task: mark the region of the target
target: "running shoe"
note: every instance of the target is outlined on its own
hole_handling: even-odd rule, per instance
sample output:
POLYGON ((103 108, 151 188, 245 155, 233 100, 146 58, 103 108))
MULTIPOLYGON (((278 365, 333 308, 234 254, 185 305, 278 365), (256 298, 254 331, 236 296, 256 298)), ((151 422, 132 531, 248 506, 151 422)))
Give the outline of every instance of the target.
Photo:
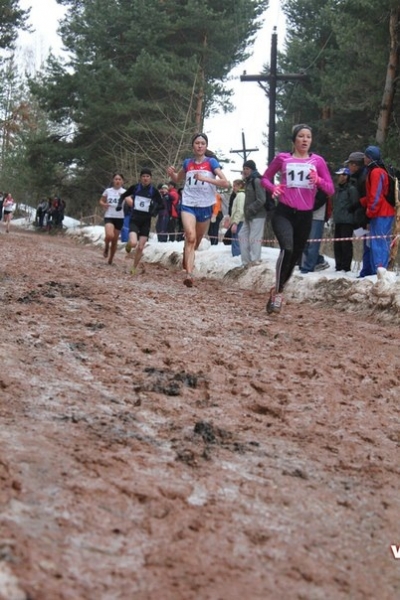
POLYGON ((283 302, 283 294, 275 294, 273 305, 273 313, 280 313, 282 308, 283 302))
POLYGON ((272 308, 275 294, 275 287, 272 287, 270 290, 270 294, 269 298, 267 302, 266 309, 267 313, 270 314, 274 311, 273 310, 272 308))
POLYGON ((280 293, 276 294, 275 291, 275 287, 273 287, 270 291, 270 296, 267 303, 266 308, 268 314, 276 313, 280 313, 283 303, 283 294, 280 293))
POLYGON ((192 275, 188 273, 185 278, 183 282, 185 286, 189 288, 193 287, 193 277, 192 275))
POLYGON ((137 272, 136 267, 132 267, 130 271, 131 276, 132 275, 136 275, 137 272))
POLYGON ((329 263, 325 260, 323 261, 325 262, 319 263, 315 266, 314 271, 321 271, 329 268, 330 267, 329 263))
POLYGON ((132 247, 130 242, 127 242, 125 246, 125 250, 129 255, 130 251, 131 253, 132 247))

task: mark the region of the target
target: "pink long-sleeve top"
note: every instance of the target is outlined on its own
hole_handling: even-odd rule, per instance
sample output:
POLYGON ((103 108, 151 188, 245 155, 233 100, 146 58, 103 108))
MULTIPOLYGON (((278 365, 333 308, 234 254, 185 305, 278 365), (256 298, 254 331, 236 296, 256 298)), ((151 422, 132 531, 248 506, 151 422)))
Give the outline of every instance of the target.
POLYGON ((320 189, 330 196, 334 194, 334 185, 328 168, 324 159, 320 156, 316 154, 311 154, 306 158, 298 158, 289 153, 279 153, 274 158, 264 173, 261 179, 261 185, 273 194, 277 186, 273 182, 276 174, 280 172, 280 179, 279 186, 281 190, 279 197, 279 202, 299 211, 304 211, 313 210, 315 195, 318 189, 320 189), (318 178, 318 182, 316 186, 310 179, 310 173, 312 170, 316 171, 318 178))

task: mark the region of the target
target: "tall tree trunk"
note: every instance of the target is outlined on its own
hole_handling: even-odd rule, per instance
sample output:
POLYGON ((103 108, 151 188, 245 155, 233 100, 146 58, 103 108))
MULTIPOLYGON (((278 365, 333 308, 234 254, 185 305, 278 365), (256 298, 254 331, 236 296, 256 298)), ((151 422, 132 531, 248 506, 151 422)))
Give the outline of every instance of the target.
MULTIPOLYGON (((201 65, 199 68, 199 90, 197 94, 197 101, 195 109, 195 131, 202 131, 203 127, 204 115, 204 93, 205 75, 204 70, 201 65)), ((203 41, 204 54, 205 56, 207 48, 207 36, 206 34, 203 41)), ((204 58, 202 58, 200 62, 203 63, 204 58)))
POLYGON ((400 8, 391 9, 389 23, 390 47, 389 57, 386 74, 386 78, 378 121, 376 136, 376 143, 383 144, 386 139, 391 117, 393 106, 393 101, 395 90, 395 82, 398 70, 399 62, 399 43, 398 36, 400 13, 400 8))

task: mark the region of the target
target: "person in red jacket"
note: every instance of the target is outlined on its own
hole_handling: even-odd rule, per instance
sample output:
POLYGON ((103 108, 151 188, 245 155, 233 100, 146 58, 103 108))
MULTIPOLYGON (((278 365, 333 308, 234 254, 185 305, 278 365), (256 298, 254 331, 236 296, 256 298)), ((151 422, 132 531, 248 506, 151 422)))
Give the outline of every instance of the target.
POLYGON ((369 223, 371 266, 371 274, 376 274, 378 267, 388 268, 390 253, 391 236, 395 218, 395 209, 386 199, 389 188, 388 174, 382 162, 380 149, 376 146, 368 146, 364 153, 364 162, 367 168, 366 189, 366 195, 360 199, 360 204, 366 208, 366 215, 370 219, 369 223))
POLYGON ((171 201, 170 206, 170 215, 168 231, 170 235, 169 236, 169 241, 177 241, 177 232, 179 232, 180 210, 180 199, 179 194, 176 188, 176 184, 172 181, 168 181, 168 193, 170 197, 171 201))

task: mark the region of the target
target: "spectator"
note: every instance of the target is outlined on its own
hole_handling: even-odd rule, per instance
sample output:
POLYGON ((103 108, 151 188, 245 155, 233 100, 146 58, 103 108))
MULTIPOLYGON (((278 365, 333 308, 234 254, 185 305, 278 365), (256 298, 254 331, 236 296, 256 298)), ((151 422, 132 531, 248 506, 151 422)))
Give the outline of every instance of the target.
MULTIPOLYGON (((366 193, 366 185, 367 169, 364 162, 364 152, 356 151, 351 153, 346 161, 344 162, 344 166, 349 169, 350 173, 349 180, 350 184, 356 187, 359 198, 364 197, 366 193)), ((366 211, 359 201, 357 202, 354 211, 354 228, 366 228, 368 223, 368 219, 366 216, 366 211)))
POLYGON ((48 204, 48 200, 46 199, 42 199, 42 200, 37 207, 36 214, 35 222, 37 227, 41 229, 43 228, 44 224, 45 215, 49 205, 48 204))
POLYGON ((311 228, 309 236, 309 240, 316 240, 314 241, 308 241, 303 252, 300 269, 301 273, 305 274, 310 272, 319 271, 329 268, 329 264, 320 252, 320 248, 323 236, 325 223, 327 214, 327 203, 330 199, 322 190, 318 190, 316 195, 312 220, 311 228))
POLYGON ((178 223, 177 228, 176 241, 184 241, 184 234, 182 218, 182 201, 183 187, 179 187, 177 191, 178 193, 179 198, 178 207, 178 223))
POLYGON ((216 203, 214 204, 208 231, 208 235, 210 240, 210 245, 218 245, 219 239, 219 228, 223 217, 222 208, 222 199, 220 193, 215 194, 216 199, 216 203))
POLYGON ((235 196, 232 204, 231 213, 230 229, 231 231, 231 250, 232 256, 240 256, 241 252, 240 251, 239 235, 243 225, 244 219, 244 209, 245 199, 244 184, 243 180, 239 179, 233 182, 233 188, 235 196))
POLYGON ((177 234, 183 229, 179 229, 180 219, 180 210, 181 198, 179 192, 177 191, 175 183, 171 179, 168 183, 168 191, 170 198, 170 214, 168 230, 169 234, 169 241, 173 241, 177 240, 177 234))
MULTIPOLYGON (((367 230, 369 226, 369 220, 366 215, 366 209, 360 203, 360 198, 365 196, 366 192, 366 185, 367 169, 364 162, 364 153, 360 151, 353 151, 348 158, 343 164, 350 170, 350 183, 356 187, 359 199, 354 209, 354 229, 360 229, 367 230)), ((359 276, 361 278, 372 274, 371 269, 370 246, 370 241, 368 237, 363 235, 363 246, 362 267, 359 276)))
POLYGON ((64 204, 59 196, 54 196, 52 203, 52 220, 54 228, 58 229, 62 228, 62 223, 64 216, 64 204))
POLYGON ((162 184, 158 186, 158 190, 162 199, 163 207, 158 214, 156 224, 157 241, 161 242, 168 242, 168 234, 170 215, 170 209, 171 199, 169 193, 167 184, 162 184))
POLYGON ((390 253, 391 235, 396 213, 395 209, 386 199, 389 187, 388 175, 382 161, 380 149, 376 146, 368 146, 364 153, 364 162, 367 167, 366 190, 366 195, 360 199, 360 204, 366 208, 366 215, 369 219, 370 245, 370 264, 371 274, 376 274, 378 267, 388 268, 390 253))
POLYGON ((353 255, 353 244, 352 240, 354 225, 354 209, 358 203, 358 193, 357 189, 352 183, 350 179, 351 173, 349 167, 344 167, 335 172, 337 176, 337 186, 333 201, 334 241, 333 248, 334 246, 335 267, 336 271, 343 271, 347 272, 351 270, 351 266, 353 255))
POLYGON ((265 205, 266 199, 265 191, 261 185, 261 176, 258 172, 254 160, 246 160, 243 165, 244 186, 245 190, 244 215, 243 225, 240 232, 239 239, 240 249, 243 266, 259 261, 261 258, 262 243, 265 223, 267 214, 265 205))

